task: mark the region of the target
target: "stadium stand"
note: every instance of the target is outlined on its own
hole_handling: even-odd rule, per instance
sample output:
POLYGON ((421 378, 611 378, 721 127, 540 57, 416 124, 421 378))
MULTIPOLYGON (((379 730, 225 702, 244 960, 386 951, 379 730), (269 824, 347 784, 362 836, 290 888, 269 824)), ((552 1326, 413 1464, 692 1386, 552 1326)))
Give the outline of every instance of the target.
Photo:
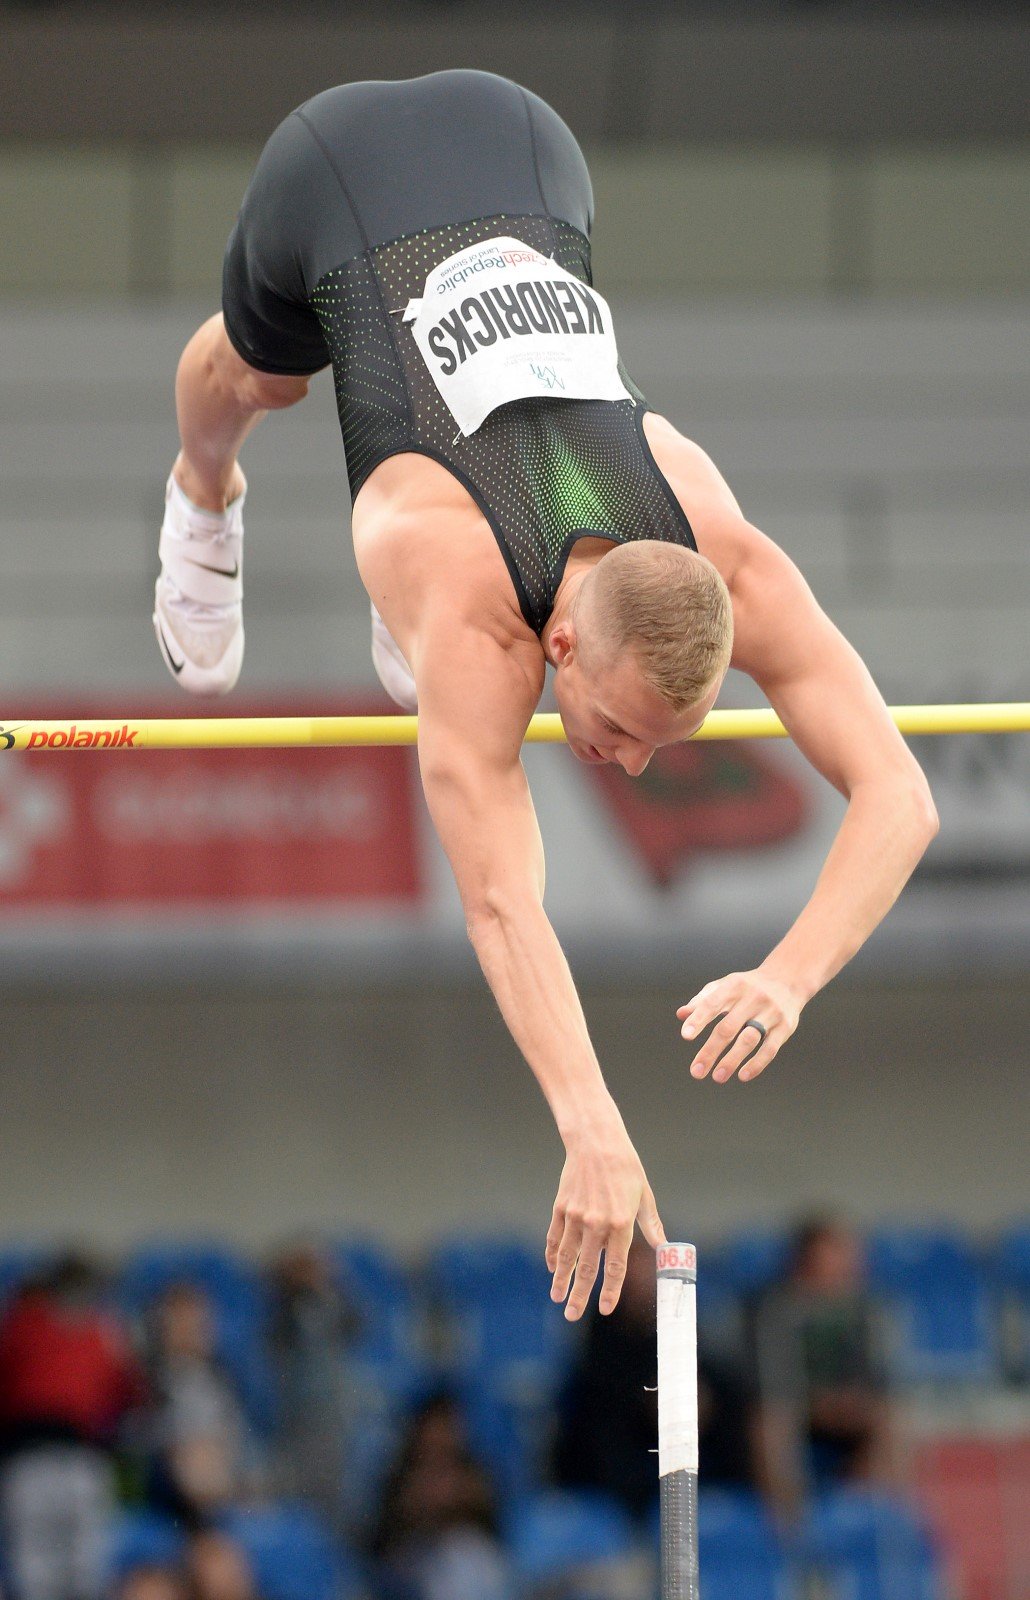
MULTIPOLYGON (((1015 1296, 1025 1317, 1026 1223, 1019 1221, 988 1242, 945 1226, 892 1225, 874 1230, 866 1239, 872 1281, 903 1321, 892 1377, 896 1396, 919 1398, 919 1428, 912 1447, 913 1503, 854 1487, 826 1491, 811 1501, 794 1538, 786 1536, 754 1492, 707 1490, 701 1499, 700 1552, 705 1600, 791 1600, 815 1592, 840 1600, 1021 1600, 1030 1590, 1030 1429, 1026 1427, 1025 1372, 998 1363, 1002 1326, 1015 1296), (959 1312, 934 1320, 951 1303, 959 1312)), ((541 1474, 549 1416, 577 1336, 552 1309, 538 1253, 518 1237, 442 1240, 411 1265, 374 1240, 336 1240, 329 1251, 360 1317, 352 1348, 358 1423, 352 1470, 365 1484, 355 1503, 358 1521, 374 1501, 410 1407, 444 1385, 462 1401, 474 1449, 489 1467, 500 1495, 502 1539, 520 1597, 559 1586, 563 1595, 590 1594, 590 1575, 654 1549, 622 1510, 601 1494, 550 1490, 541 1474)), ((224 1358, 240 1376, 265 1371, 258 1413, 267 1432, 275 1429, 265 1347, 266 1285, 259 1263, 223 1240, 165 1240, 142 1243, 124 1259, 114 1278, 113 1303, 136 1325, 166 1286, 186 1280, 202 1284, 216 1307, 224 1358)), ((265 1600, 349 1600, 365 1593, 369 1571, 361 1554, 340 1544, 312 1508, 273 1499, 229 1508, 218 1523, 245 1551, 265 1600)), ((784 1260, 783 1237, 759 1230, 714 1243, 705 1258, 720 1309, 738 1312, 749 1296, 774 1282, 784 1260)), ((125 1508, 110 1536, 111 1581, 138 1565, 179 1561, 187 1534, 171 1517, 138 1503, 125 1508)), ((0 1302, 7 1301, 49 1256, 45 1246, 11 1242, 0 1253, 0 1302)))

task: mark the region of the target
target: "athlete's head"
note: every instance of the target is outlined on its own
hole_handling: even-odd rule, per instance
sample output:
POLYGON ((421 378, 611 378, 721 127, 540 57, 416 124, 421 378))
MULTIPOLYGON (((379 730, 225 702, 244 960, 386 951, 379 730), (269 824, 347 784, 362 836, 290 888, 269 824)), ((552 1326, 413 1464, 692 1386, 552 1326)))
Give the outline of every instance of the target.
POLYGON ((581 761, 616 761, 634 776, 642 771, 656 748, 691 736, 711 709, 729 664, 732 645, 732 609, 725 583, 709 560, 682 546, 644 540, 619 546, 601 558, 582 581, 568 613, 551 632, 550 647, 556 668, 555 694, 570 746, 581 761))

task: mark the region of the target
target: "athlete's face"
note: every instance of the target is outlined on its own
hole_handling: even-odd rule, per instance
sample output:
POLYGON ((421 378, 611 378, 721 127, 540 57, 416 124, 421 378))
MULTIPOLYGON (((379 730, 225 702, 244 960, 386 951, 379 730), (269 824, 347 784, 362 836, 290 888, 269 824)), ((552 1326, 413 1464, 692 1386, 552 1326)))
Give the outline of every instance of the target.
POLYGON ((716 700, 719 683, 700 701, 682 712, 674 712, 644 679, 632 651, 610 660, 586 660, 573 639, 568 649, 563 641, 556 641, 555 697, 570 747, 579 760, 589 764, 618 763, 632 777, 642 773, 658 747, 688 739, 699 728, 716 700))

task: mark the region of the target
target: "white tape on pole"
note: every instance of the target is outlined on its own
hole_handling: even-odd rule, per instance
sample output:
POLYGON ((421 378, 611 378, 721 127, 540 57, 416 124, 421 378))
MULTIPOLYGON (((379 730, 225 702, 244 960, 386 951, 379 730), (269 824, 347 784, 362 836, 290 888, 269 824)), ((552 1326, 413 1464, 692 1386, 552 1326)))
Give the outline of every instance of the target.
POLYGON ((659 1477, 681 1471, 696 1475, 698 1468, 698 1419, 696 1304, 696 1250, 691 1244, 671 1243, 657 1249, 657 1292, 659 1477))

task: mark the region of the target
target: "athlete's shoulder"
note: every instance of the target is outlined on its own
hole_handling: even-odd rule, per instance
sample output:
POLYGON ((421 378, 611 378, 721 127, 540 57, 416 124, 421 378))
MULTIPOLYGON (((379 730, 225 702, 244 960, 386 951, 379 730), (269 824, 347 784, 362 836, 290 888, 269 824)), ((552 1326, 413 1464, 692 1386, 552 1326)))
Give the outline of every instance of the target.
POLYGON ((382 462, 368 478, 355 503, 353 519, 354 550, 363 582, 383 614, 402 647, 433 620, 442 630, 464 628, 493 635, 498 642, 541 654, 540 642, 523 618, 501 549, 486 519, 465 488, 439 462, 407 452, 382 462))
POLYGON ((733 563, 739 558, 747 541, 747 524, 740 506, 722 474, 702 447, 684 436, 659 414, 648 411, 643 420, 644 432, 656 464, 681 506, 691 526, 700 552, 713 561, 728 583, 729 575, 723 563, 733 563))

